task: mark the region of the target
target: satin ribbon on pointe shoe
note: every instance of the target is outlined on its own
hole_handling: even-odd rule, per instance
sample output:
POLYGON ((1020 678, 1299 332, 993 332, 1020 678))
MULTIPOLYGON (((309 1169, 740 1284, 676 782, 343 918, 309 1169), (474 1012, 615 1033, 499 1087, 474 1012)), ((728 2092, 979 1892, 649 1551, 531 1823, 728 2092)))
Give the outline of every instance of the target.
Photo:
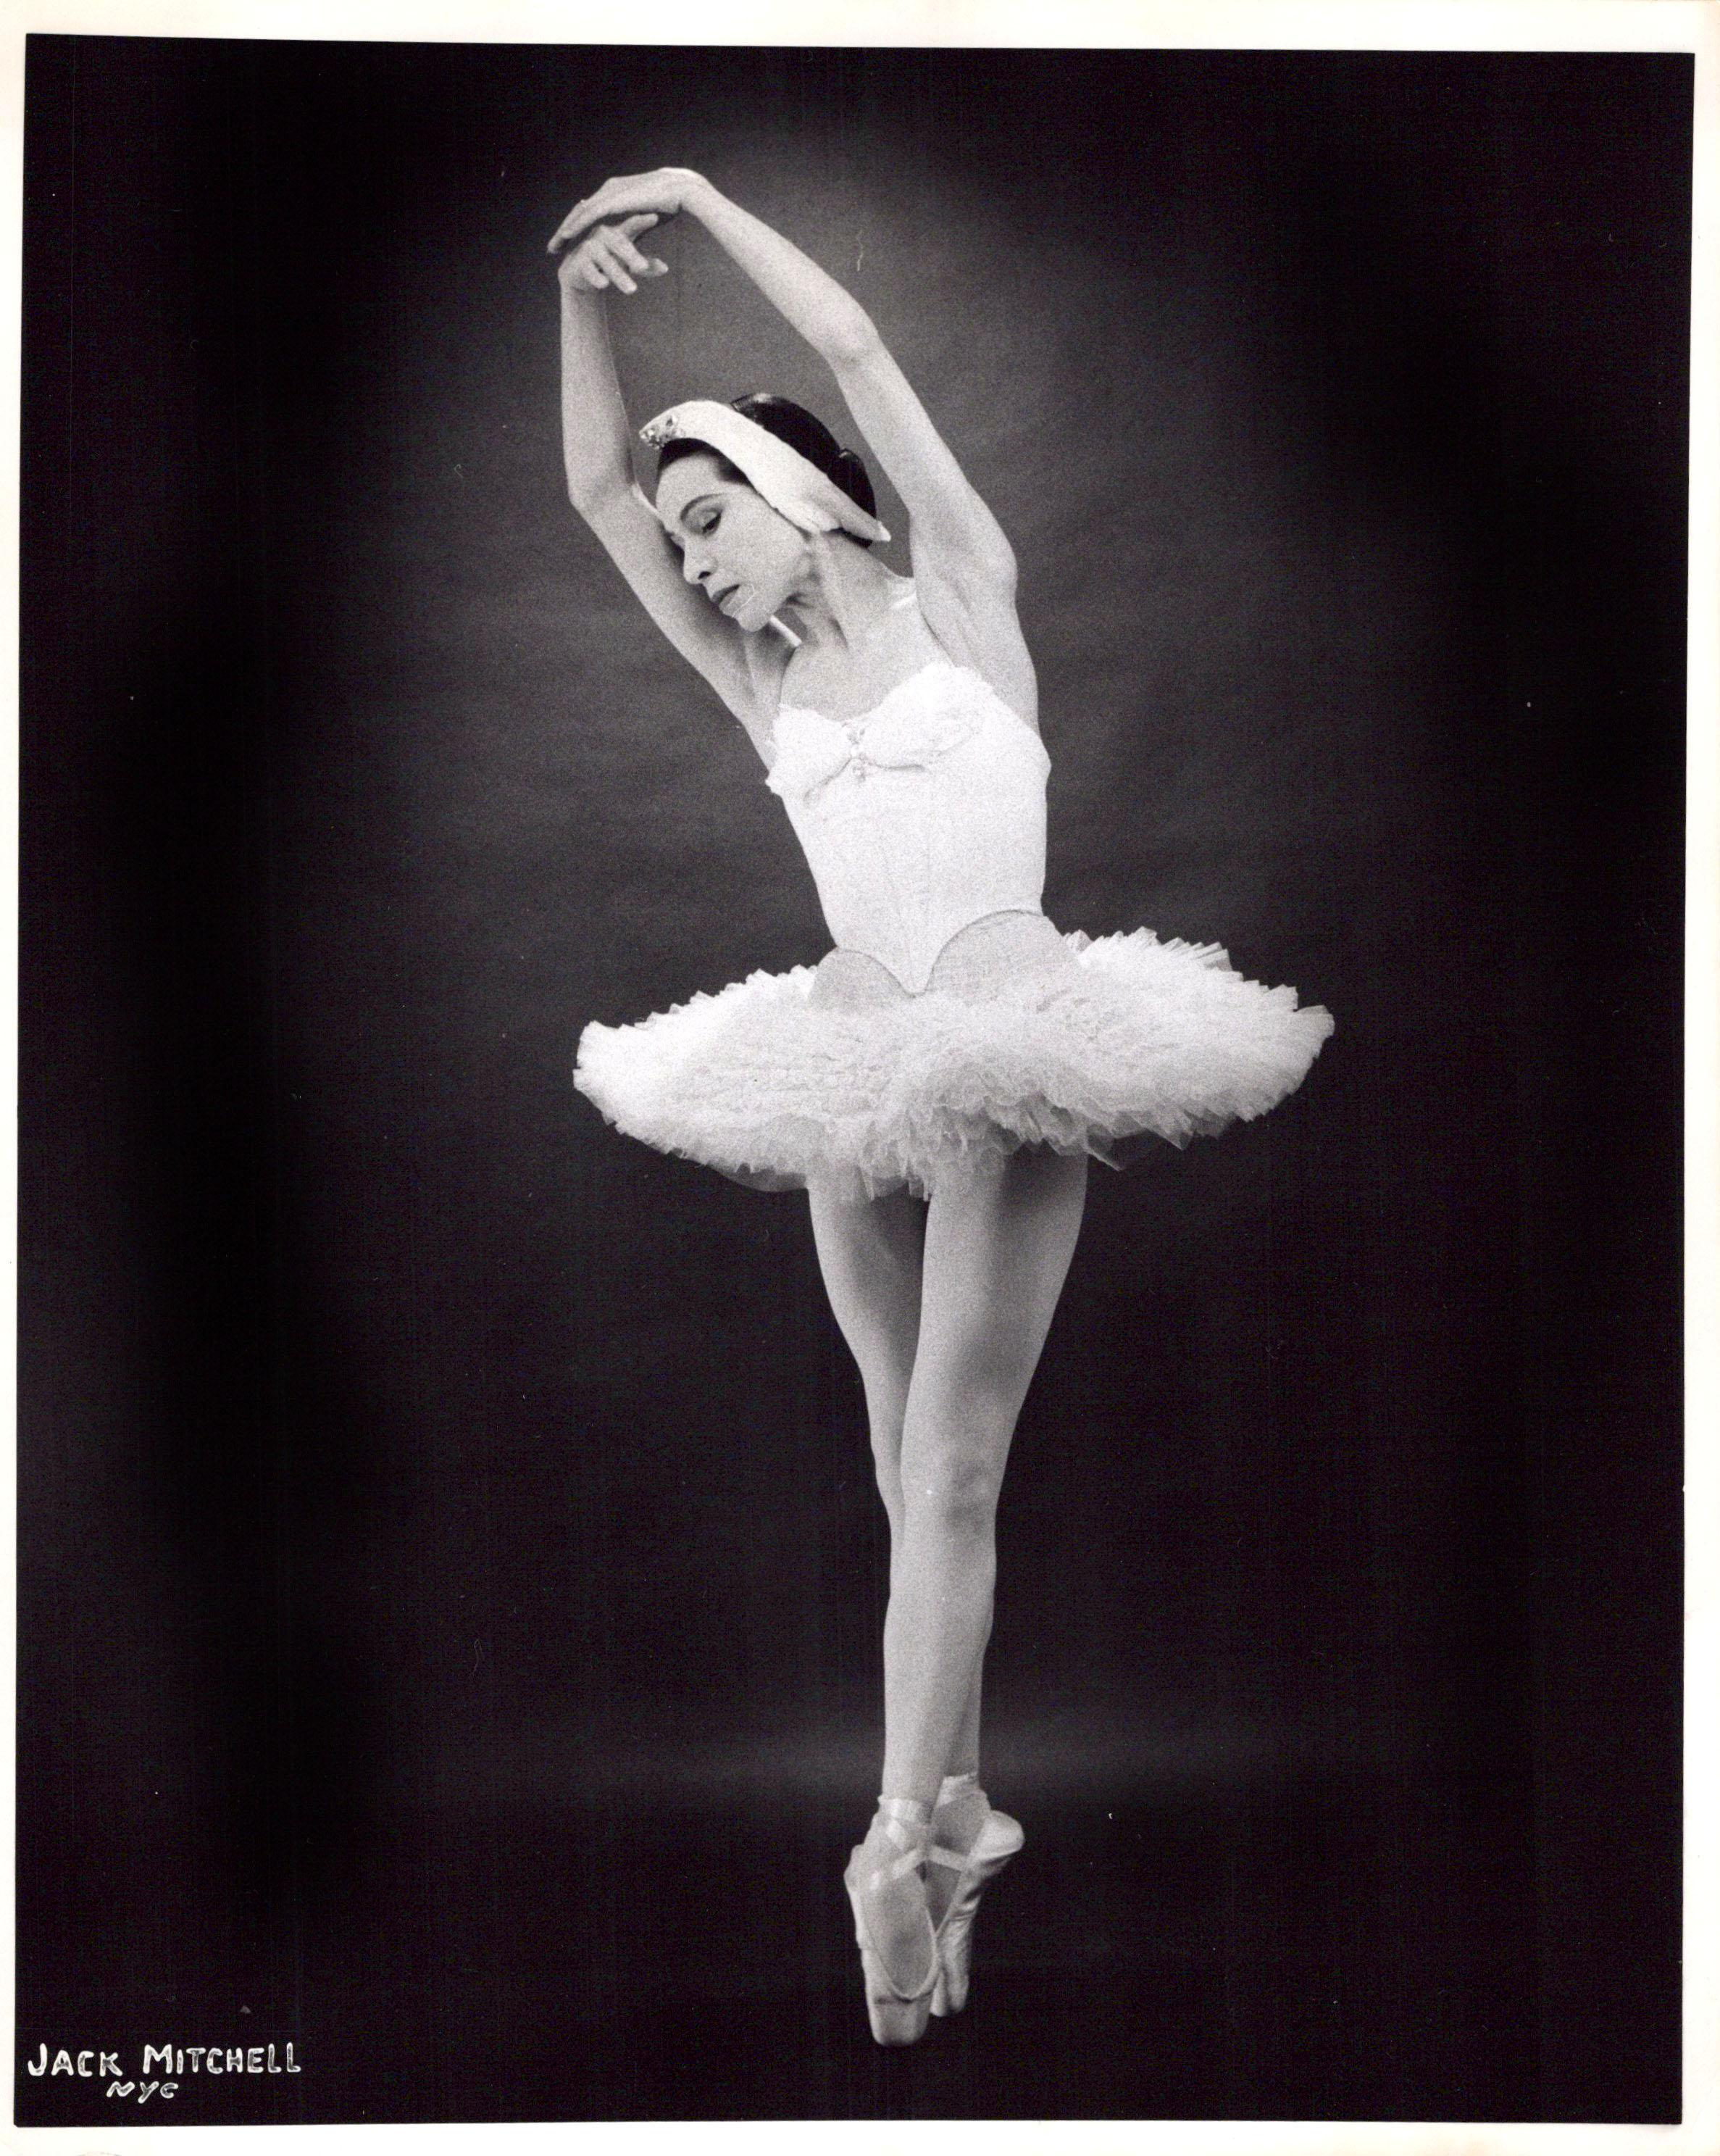
MULTIPOLYGON (((991 1809, 988 1804, 985 1819, 965 1857, 936 1846, 928 1847, 929 1860, 960 1874, 948 1905, 934 1933, 938 1958, 938 1968, 929 2011, 941 2019, 961 2012, 969 1994, 973 1929, 983 1888, 1025 1844, 1025 1834, 1019 1823, 1006 1814, 991 1809)), ((939 1795, 946 1799, 955 1791, 948 1777, 939 1795)), ((973 1777, 961 1777, 956 1782, 977 1787, 973 1777)))
MULTIPOLYGON (((917 2042, 924 2033, 934 1994, 944 1977, 937 1938, 929 1912, 924 1912, 929 1965, 924 1981, 912 1991, 904 1991, 892 1976, 872 1936, 862 1897, 917 1873, 933 1852, 929 1842, 929 1808, 908 1799, 883 1798, 877 1815, 883 1835, 900 1854, 860 1876, 864 1845, 854 1849, 844 1877, 854 1914, 870 2025, 874 2039, 881 2045, 900 2046, 917 2042)), ((950 1851, 939 1850, 934 1853, 940 1864, 956 1861, 950 1851)))

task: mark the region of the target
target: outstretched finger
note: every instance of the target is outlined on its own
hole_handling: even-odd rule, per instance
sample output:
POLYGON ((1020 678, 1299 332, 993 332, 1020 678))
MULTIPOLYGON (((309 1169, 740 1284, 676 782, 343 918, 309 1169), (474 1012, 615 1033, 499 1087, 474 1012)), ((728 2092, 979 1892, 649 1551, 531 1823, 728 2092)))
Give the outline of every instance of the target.
POLYGON ((651 260, 632 244, 623 231, 617 229, 612 234, 607 252, 612 257, 637 275, 647 276, 657 274, 651 266, 651 260))
POLYGON ((622 261, 617 247, 612 239, 609 244, 592 249, 592 259, 600 264, 610 281, 623 293, 630 295, 637 293, 637 286, 622 261))

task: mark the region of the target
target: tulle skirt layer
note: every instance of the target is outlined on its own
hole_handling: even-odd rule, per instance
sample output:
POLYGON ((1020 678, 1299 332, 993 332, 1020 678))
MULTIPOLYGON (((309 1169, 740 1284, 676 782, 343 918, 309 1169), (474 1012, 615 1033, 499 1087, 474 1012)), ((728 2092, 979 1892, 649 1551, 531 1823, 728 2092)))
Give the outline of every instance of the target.
POLYGON ((977 923, 946 947, 925 992, 909 996, 876 961, 840 950, 814 968, 752 976, 631 1025, 587 1025, 580 1044, 575 1083, 622 1132, 760 1188, 797 1188, 816 1176, 872 1195, 904 1186, 924 1196, 951 1170, 966 1171, 1028 1144, 1113 1161, 1119 1146, 1149 1133, 1177 1146, 1270 1109, 1298 1086, 1334 1023, 1320 1006, 1300 1007, 1295 990, 1246 980, 1218 946, 1160 941, 1147 929, 1095 939, 1058 933, 1042 915, 1009 915, 977 923))

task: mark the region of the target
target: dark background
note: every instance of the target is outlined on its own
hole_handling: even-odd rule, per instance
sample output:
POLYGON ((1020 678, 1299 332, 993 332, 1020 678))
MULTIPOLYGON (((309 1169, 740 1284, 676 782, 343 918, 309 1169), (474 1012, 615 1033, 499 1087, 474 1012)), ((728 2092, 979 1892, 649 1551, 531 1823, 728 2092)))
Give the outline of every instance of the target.
MULTIPOLYGON (((1678 2111, 1681 803, 1691 62, 1669 57, 603 50, 35 39, 28 49, 25 377, 18 2009, 21 2047, 294 2041, 302 2075, 184 2082, 175 2122, 906 2114, 1671 2121, 1678 2111), (616 1137, 570 1087, 576 1034, 824 948, 811 884, 740 732, 654 634, 561 498, 550 229, 604 176, 664 162, 701 167, 855 288, 1016 542, 1052 756, 1051 911, 1062 926, 1219 939, 1241 968, 1331 1007, 1339 1029, 1299 1095, 1263 1122, 1093 1183, 1088 1222, 1005 1492, 985 1779, 1027 1825, 1029 1850, 987 1903, 970 2011, 901 2056, 869 2041, 838 1872, 876 1790, 883 1547, 854 1378, 822 1306, 802 1200, 759 1195, 616 1137)), ((839 413, 817 367, 696 228, 617 326, 632 408, 769 386, 839 413)), ((98 2083, 18 2076, 23 2123, 120 2122, 98 2083)))

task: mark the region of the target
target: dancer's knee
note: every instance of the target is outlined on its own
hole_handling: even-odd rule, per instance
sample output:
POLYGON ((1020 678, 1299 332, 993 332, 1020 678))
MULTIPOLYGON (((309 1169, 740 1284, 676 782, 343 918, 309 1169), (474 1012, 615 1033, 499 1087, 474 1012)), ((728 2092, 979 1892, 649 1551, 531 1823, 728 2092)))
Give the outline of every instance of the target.
POLYGON ((910 1523, 919 1522, 944 1535, 975 1541, 988 1541, 993 1531, 1008 1447, 1009 1429, 997 1416, 981 1411, 961 1415, 937 1430, 909 1431, 901 1455, 901 1487, 905 1513, 910 1523))

